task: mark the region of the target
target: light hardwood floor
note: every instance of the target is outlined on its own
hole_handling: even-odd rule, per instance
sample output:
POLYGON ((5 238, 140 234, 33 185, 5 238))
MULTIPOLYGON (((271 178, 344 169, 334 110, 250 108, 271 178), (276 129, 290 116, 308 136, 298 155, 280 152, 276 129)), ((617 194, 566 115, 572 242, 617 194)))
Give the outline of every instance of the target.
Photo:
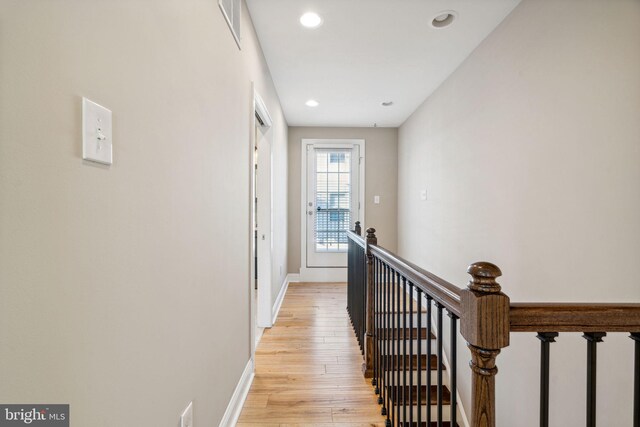
POLYGON ((384 419, 380 414, 380 407, 369 380, 364 379, 361 372, 362 356, 346 311, 346 284, 324 283, 291 283, 274 327, 265 331, 256 353, 256 375, 239 419, 237 427, 341 426, 345 427, 384 426, 384 419))

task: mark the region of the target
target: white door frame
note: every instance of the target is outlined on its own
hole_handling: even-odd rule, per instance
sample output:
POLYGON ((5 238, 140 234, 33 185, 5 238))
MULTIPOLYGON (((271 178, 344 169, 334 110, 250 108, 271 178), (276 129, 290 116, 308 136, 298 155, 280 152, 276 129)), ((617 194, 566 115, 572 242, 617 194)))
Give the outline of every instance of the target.
POLYGON ((250 234, 250 318, 251 359, 255 359, 256 338, 255 334, 257 326, 272 327, 272 303, 271 299, 272 287, 271 268, 262 268, 258 268, 258 279, 259 287, 257 308, 255 302, 255 271, 254 252, 255 248, 254 225, 256 221, 254 203, 256 195, 254 158, 255 154, 254 148, 258 142, 256 136, 258 127, 264 130, 264 136, 260 139, 268 145, 267 158, 258 156, 260 178, 267 182, 257 182, 261 187, 268 190, 262 192, 266 195, 261 198, 258 215, 259 219, 258 248, 258 263, 268 267, 272 266, 272 246, 271 242, 272 232, 272 175, 271 171, 272 159, 272 119, 260 95, 254 88, 251 113, 250 150, 250 159, 249 163, 250 173, 250 222, 249 226, 250 234), (260 239, 264 233, 265 241, 260 239))
POLYGON ((354 224, 358 219, 364 227, 365 211, 365 139, 310 139, 304 138, 301 142, 301 192, 300 215, 301 256, 300 281, 305 282, 345 282, 347 279, 347 268, 337 268, 307 267, 307 250, 306 246, 307 236, 307 184, 307 154, 308 146, 313 145, 326 145, 327 147, 338 144, 346 144, 357 145, 359 148, 360 163, 359 168, 359 200, 360 206, 358 218, 351 218, 354 224))

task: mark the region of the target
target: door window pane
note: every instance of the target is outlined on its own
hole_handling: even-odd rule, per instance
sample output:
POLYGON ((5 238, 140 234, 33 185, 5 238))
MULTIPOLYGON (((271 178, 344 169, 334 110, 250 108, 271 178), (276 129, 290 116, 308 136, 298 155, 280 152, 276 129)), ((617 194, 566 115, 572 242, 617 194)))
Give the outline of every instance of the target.
POLYGON ((350 183, 351 163, 351 152, 344 150, 323 150, 317 149, 315 171, 316 177, 316 198, 315 203, 316 209, 315 232, 315 249, 319 252, 346 252, 348 239, 346 233, 351 222, 351 187, 350 183))

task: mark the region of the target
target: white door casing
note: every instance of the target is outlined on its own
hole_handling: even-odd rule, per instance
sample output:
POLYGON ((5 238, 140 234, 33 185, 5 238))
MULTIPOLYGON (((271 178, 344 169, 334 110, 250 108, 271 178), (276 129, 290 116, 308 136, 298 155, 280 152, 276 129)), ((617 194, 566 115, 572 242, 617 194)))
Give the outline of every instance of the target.
POLYGON ((249 272, 250 270, 250 335, 251 357, 255 359, 256 337, 256 326, 263 327, 272 327, 271 277, 272 265, 271 239, 272 235, 272 159, 271 141, 273 137, 272 124, 272 119, 261 97, 254 89, 251 121, 252 125, 250 143, 250 171, 251 197, 249 205, 251 209, 250 218, 250 245, 251 251, 249 272), (258 281, 259 291, 257 297, 254 288, 256 275, 254 257, 256 251, 258 258, 258 281), (257 241, 254 237, 256 222, 259 228, 257 241), (256 197, 260 199, 258 203, 258 212, 254 209, 256 197), (253 167, 257 161, 259 164, 257 170, 253 167), (262 241, 262 234, 266 236, 262 241))

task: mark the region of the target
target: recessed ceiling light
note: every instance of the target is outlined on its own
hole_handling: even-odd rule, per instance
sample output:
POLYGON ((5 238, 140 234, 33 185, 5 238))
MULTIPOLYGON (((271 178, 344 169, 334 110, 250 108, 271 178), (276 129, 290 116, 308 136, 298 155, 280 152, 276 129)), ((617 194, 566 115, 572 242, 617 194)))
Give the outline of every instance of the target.
POLYGON ((306 101, 305 105, 307 105, 309 107, 316 107, 320 104, 315 100, 311 99, 307 101, 306 101))
POLYGON ((313 12, 307 12, 300 17, 300 23, 304 26, 308 28, 315 28, 321 25, 323 21, 321 17, 317 14, 313 12))
POLYGON ((381 103, 381 105, 387 107, 393 105, 393 101, 385 101, 381 103))
POLYGON ((438 29, 446 27, 452 24, 452 22, 457 18, 457 12, 451 10, 446 11, 441 11, 435 16, 431 22, 431 26, 438 29))

